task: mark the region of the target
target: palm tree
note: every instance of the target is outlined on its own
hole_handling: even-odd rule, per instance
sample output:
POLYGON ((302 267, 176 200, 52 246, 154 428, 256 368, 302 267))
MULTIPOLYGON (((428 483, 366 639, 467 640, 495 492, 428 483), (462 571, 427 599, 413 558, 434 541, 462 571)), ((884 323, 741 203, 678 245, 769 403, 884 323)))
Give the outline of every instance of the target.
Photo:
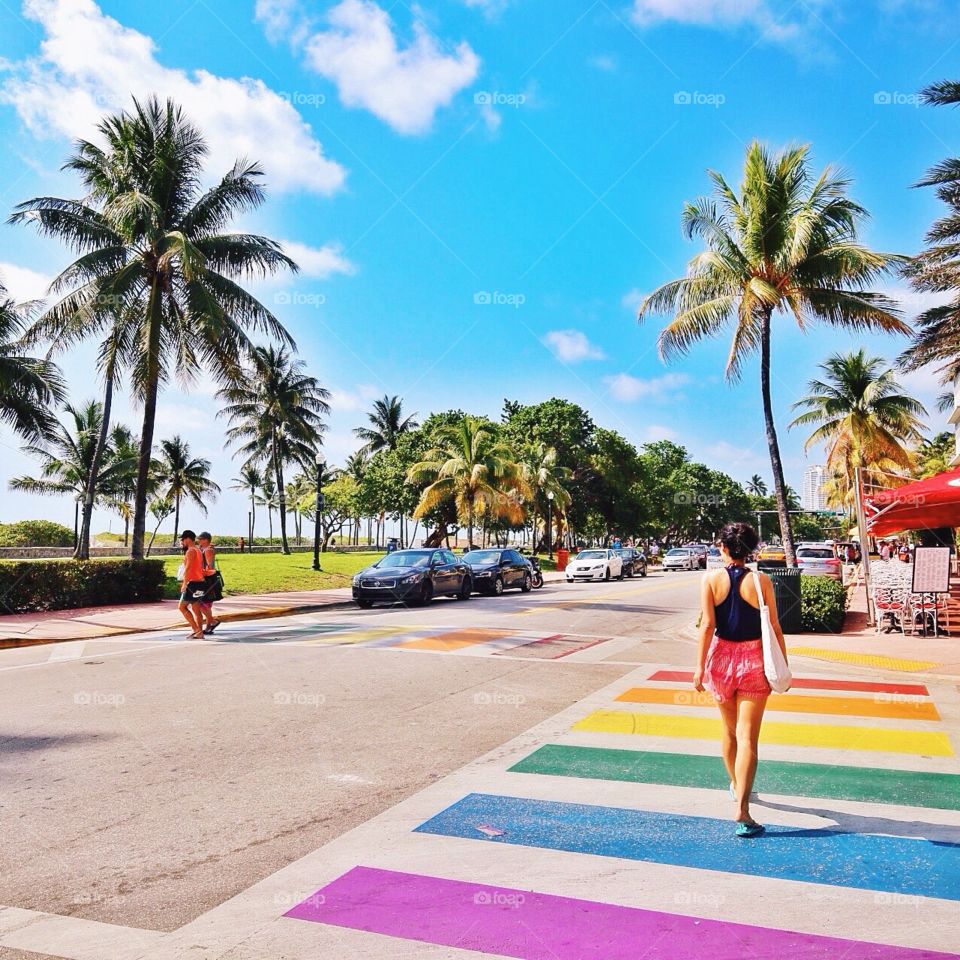
MULTIPOLYGON (((344 473, 349 476, 360 486, 369 466, 369 455, 362 449, 355 452, 348 457, 345 464, 344 473)), ((361 516, 352 517, 353 527, 353 543, 359 546, 361 516)))
POLYGON ((117 424, 111 430, 109 436, 109 446, 117 459, 122 460, 127 464, 127 469, 118 475, 113 494, 109 501, 109 506, 124 520, 124 547, 129 545, 129 528, 133 515, 132 503, 135 492, 136 480, 136 468, 138 457, 138 444, 129 428, 121 424, 117 424))
POLYGON ((268 512, 269 536, 271 546, 273 542, 273 537, 272 514, 274 510, 279 509, 280 502, 277 490, 272 474, 266 473, 260 486, 260 491, 256 498, 256 502, 262 506, 266 507, 268 512))
MULTIPOLYGON (((69 419, 69 426, 59 424, 50 440, 24 446, 24 451, 41 462, 40 477, 21 476, 10 480, 9 489, 40 495, 73 497, 75 505, 74 531, 75 549, 79 548, 81 533, 79 523, 80 507, 84 499, 93 469, 94 456, 100 432, 103 414, 101 403, 91 400, 77 408, 68 404, 63 408, 69 419)), ((103 457, 103 464, 96 478, 95 498, 98 502, 109 499, 121 486, 125 475, 129 476, 132 463, 108 448, 103 457)))
POLYGON ((176 545, 180 530, 179 518, 182 500, 192 501, 205 516, 207 509, 206 502, 220 493, 220 487, 209 478, 211 463, 207 459, 191 457, 189 444, 177 435, 170 439, 162 441, 160 445, 161 455, 155 466, 154 474, 157 488, 162 491, 162 496, 171 500, 174 505, 174 530, 172 544, 176 545))
POLYGON ((949 470, 956 452, 956 438, 954 434, 948 431, 944 431, 931 438, 924 438, 920 443, 915 453, 916 469, 917 478, 924 479, 949 470))
POLYGON ((291 462, 305 465, 314 462, 322 433, 327 429, 322 417, 329 412, 329 391, 319 385, 316 379, 304 373, 305 363, 295 359, 284 348, 255 347, 251 359, 251 365, 236 382, 223 388, 217 396, 226 405, 219 415, 227 418, 229 425, 226 436, 229 443, 239 443, 238 451, 251 463, 268 462, 277 487, 283 553, 290 554, 286 531, 286 503, 283 466, 291 462))
POLYGON ((316 496, 316 480, 310 480, 303 474, 299 474, 288 484, 285 491, 288 510, 294 514, 295 535, 298 546, 302 544, 302 517, 304 513, 303 506, 308 499, 316 496))
POLYGON ((571 479, 572 471, 558 464, 556 449, 542 442, 537 442, 526 447, 520 458, 520 467, 524 481, 529 492, 529 507, 533 541, 532 548, 535 554, 537 549, 537 517, 545 515, 548 511, 549 496, 552 492, 552 510, 557 511, 557 517, 563 516, 572 499, 564 485, 571 479))
POLYGON ((256 514, 257 494, 263 482, 263 476, 260 470, 253 464, 245 464, 241 469, 238 477, 234 478, 231 489, 246 492, 250 499, 250 520, 248 533, 251 547, 253 546, 255 527, 256 514))
POLYGON ((516 523, 522 519, 524 512, 520 497, 530 493, 511 447, 500 440, 496 426, 478 418, 467 416, 457 424, 441 428, 437 433, 439 445, 424 455, 424 460, 413 465, 408 472, 408 483, 429 482, 414 513, 414 517, 421 518, 452 498, 459 516, 466 524, 469 544, 473 545, 473 531, 476 518, 504 518, 516 523))
POLYGON ((835 479, 832 488, 833 506, 849 505, 852 479, 856 468, 887 470, 912 468, 913 456, 909 448, 921 441, 921 418, 926 412, 922 404, 902 392, 892 372, 880 357, 870 357, 862 349, 848 354, 834 354, 819 366, 824 375, 807 383, 808 394, 792 406, 803 411, 789 426, 815 425, 817 429, 806 439, 805 450, 820 442, 826 445, 826 466, 835 479))
POLYGON ((113 330, 120 316, 132 323, 131 385, 143 406, 131 555, 142 558, 158 393, 174 364, 178 377, 189 383, 204 368, 223 383, 236 373, 239 359, 253 348, 247 331, 263 332, 292 346, 290 336, 269 310, 237 282, 296 267, 275 242, 264 237, 229 231, 231 220, 263 203, 262 172, 256 164, 237 162, 219 183, 204 192, 201 185, 207 146, 200 132, 171 100, 162 105, 154 97, 142 104, 134 100, 132 111, 109 117, 98 126, 104 147, 82 140, 64 167, 79 174, 88 199, 82 202, 42 196, 18 205, 11 222, 34 222, 42 234, 58 238, 81 255, 53 283, 52 290, 67 294, 35 323, 32 335, 53 338, 62 346, 113 330))
POLYGON ((907 334, 909 327, 897 316, 894 302, 882 294, 866 291, 866 286, 900 258, 870 250, 857 241, 858 228, 867 211, 846 196, 849 182, 828 168, 814 181, 809 168, 807 147, 792 147, 774 156, 756 141, 747 150, 740 196, 719 173, 710 172, 716 196, 687 204, 682 218, 686 236, 703 238, 708 248, 690 262, 687 275, 665 284, 645 299, 638 314, 641 320, 650 313, 674 312, 673 320, 660 332, 659 346, 662 357, 684 353, 697 341, 716 334, 732 322, 735 329, 726 369, 728 379, 738 379, 746 356, 759 350, 762 403, 778 511, 789 566, 796 562, 770 391, 771 336, 774 313, 791 314, 802 330, 815 321, 854 330, 877 329, 907 334))
POLYGON ((754 474, 746 485, 746 489, 747 493, 760 497, 766 496, 768 492, 767 485, 760 475, 754 474))
POLYGON ((375 401, 371 412, 367 414, 371 426, 355 428, 353 432, 360 439, 364 441, 363 453, 370 454, 383 450, 394 450, 401 435, 416 429, 418 425, 415 419, 416 413, 403 418, 402 401, 399 397, 385 395, 383 398, 375 401))
POLYGON ((151 500, 149 507, 149 511, 156 520, 156 524, 152 532, 151 537, 146 549, 146 555, 149 556, 151 550, 160 526, 164 520, 168 518, 174 511, 174 506, 172 500, 168 497, 156 497, 151 500))
POLYGON ((0 419, 26 440, 35 442, 58 433, 58 422, 50 410, 50 404, 62 402, 66 395, 66 386, 56 366, 50 360, 27 356, 21 337, 32 315, 38 309, 36 304, 16 304, 8 295, 7 290, 0 281, 0 419))
MULTIPOLYGON (((951 302, 925 310, 918 318, 911 345, 900 358, 900 366, 906 370, 917 370, 931 363, 940 363, 938 370, 941 384, 953 384, 960 375, 960 242, 960 158, 948 158, 930 169, 917 186, 934 186, 937 195, 949 208, 947 214, 934 222, 925 238, 927 246, 903 271, 917 291, 937 294, 952 293, 951 302)), ((921 93, 922 100, 931 105, 960 105, 960 81, 942 81, 926 87, 921 93)), ((952 389, 948 406, 953 407, 952 389)))

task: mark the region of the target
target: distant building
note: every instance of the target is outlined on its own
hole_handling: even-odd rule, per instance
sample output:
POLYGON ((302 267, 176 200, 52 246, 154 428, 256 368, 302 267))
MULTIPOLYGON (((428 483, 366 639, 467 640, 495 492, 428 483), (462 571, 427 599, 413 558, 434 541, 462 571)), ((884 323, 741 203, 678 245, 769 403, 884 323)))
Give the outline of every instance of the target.
POLYGON ((813 465, 806 468, 803 475, 803 482, 801 500, 802 509, 814 511, 823 511, 827 509, 827 503, 824 485, 827 475, 823 465, 813 465))

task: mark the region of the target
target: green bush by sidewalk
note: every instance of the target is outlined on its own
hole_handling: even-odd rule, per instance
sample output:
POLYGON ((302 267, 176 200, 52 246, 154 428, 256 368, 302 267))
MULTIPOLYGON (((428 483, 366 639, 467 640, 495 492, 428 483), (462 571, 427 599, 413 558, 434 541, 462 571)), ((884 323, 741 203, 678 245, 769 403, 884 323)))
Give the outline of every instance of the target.
POLYGON ((7 614, 156 601, 161 599, 165 576, 163 560, 102 559, 86 561, 60 560, 0 562, 0 613, 7 614))
POLYGON ((74 537, 71 529, 61 524, 43 520, 28 520, 5 524, 0 524, 0 547, 74 547, 74 537))
POLYGON ((842 628, 848 599, 845 587, 837 581, 827 577, 801 576, 801 603, 802 631, 807 632, 839 633, 842 628))

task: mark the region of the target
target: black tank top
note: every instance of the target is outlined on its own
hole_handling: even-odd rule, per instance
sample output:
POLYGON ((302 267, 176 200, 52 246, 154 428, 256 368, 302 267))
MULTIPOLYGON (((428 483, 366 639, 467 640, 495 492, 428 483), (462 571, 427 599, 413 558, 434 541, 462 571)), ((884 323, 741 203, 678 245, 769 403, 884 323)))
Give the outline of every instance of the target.
POLYGON ((759 639, 761 635, 760 611, 742 598, 740 594, 740 586, 745 576, 752 571, 743 566, 732 564, 725 568, 730 580, 730 590, 723 602, 715 606, 716 636, 725 640, 739 642, 759 639))

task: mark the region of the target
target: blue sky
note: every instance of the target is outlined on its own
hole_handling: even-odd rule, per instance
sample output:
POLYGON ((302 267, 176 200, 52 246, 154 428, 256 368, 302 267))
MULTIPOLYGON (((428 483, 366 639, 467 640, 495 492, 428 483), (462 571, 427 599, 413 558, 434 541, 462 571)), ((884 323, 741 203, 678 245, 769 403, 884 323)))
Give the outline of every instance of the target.
MULTIPOLYGON (((74 137, 92 137, 99 116, 128 104, 131 93, 173 95, 210 137, 212 179, 241 154, 258 159, 266 170, 270 202, 241 225, 285 241, 304 272, 256 286, 291 330, 311 371, 335 394, 326 447, 331 462, 343 462, 373 397, 395 393, 420 414, 453 406, 498 417, 504 396, 532 403, 556 394, 584 405, 597 421, 639 443, 668 436, 686 445, 695 457, 740 479, 768 471, 755 362, 734 387, 721 379, 729 342, 712 340, 666 367, 656 355, 657 320, 640 327, 633 316, 640 295, 681 273, 696 249, 679 232, 682 203, 708 191, 707 167, 737 180, 747 142, 810 143, 816 168, 835 162, 853 178, 852 194, 872 212, 864 241, 886 251, 915 252, 939 207, 929 191, 909 189, 929 165, 956 152, 960 116, 946 109, 917 106, 915 93, 933 80, 960 77, 960 28, 946 1, 890 0, 858 5, 772 0, 428 0, 416 5, 368 0, 233 0, 167 0, 159 19, 154 5, 114 0, 7 0, 0 8, 0 210, 38 194, 77 196, 77 183, 59 170, 74 137)), ((786 430, 791 404, 827 354, 861 345, 892 360, 905 344, 891 337, 852 337, 822 328, 803 335, 782 318, 774 344, 774 390, 788 479, 797 488, 806 463, 802 433, 786 430)), ((224 449, 211 391, 202 384, 188 392, 171 388, 161 398, 158 437, 182 433, 197 454, 213 459, 224 494, 197 523, 232 530, 242 501, 226 489, 238 466, 224 449)), ((41 295, 46 281, 70 261, 68 252, 22 228, 0 226, 0 276, 22 298, 41 295)), ((8 477, 34 469, 9 431, 2 432, 0 521, 36 515, 71 521, 72 504, 5 492, 8 477)), ((98 393, 92 345, 61 359, 77 402, 98 393)), ((942 428, 930 374, 908 377, 912 392, 929 405, 931 428, 942 428)), ((912 317, 926 302, 889 280, 912 317)), ((117 415, 134 425, 137 416, 123 397, 117 415)))

